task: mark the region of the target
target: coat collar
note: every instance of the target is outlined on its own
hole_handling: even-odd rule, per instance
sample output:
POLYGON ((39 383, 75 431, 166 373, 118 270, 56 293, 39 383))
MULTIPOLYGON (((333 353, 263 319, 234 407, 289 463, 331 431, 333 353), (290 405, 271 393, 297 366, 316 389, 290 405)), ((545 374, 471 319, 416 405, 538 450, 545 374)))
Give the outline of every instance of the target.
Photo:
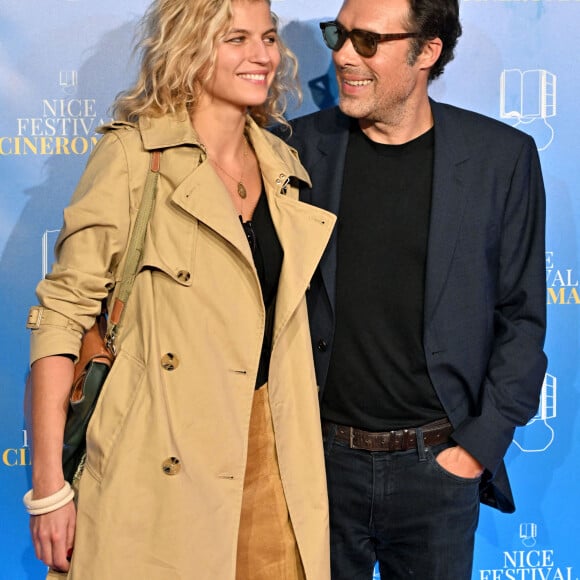
MULTIPOLYGON (((174 113, 169 113, 161 117, 140 117, 138 124, 145 150, 164 149, 186 145, 203 148, 186 112, 182 109, 174 113)), ((296 151, 284 144, 278 139, 269 133, 262 130, 251 117, 247 114, 246 123, 249 139, 259 159, 263 172, 273 169, 274 165, 278 171, 282 163, 286 177, 295 177, 310 185, 309 175, 299 161, 296 151)))
POLYGON ((143 116, 139 118, 138 125, 145 150, 166 149, 183 145, 188 145, 201 146, 199 140, 192 126, 188 115, 184 108, 172 113, 168 113, 160 117, 153 117, 143 116))
POLYGON ((317 178, 312 179, 315 183, 310 203, 325 208, 338 215, 343 178, 343 172, 352 120, 341 112, 339 108, 335 108, 324 112, 315 117, 315 130, 313 135, 296 135, 297 140, 315 138, 315 148, 305 147, 304 150, 309 152, 308 158, 303 160, 313 176, 324 176, 319 182, 321 186, 317 187, 317 178))

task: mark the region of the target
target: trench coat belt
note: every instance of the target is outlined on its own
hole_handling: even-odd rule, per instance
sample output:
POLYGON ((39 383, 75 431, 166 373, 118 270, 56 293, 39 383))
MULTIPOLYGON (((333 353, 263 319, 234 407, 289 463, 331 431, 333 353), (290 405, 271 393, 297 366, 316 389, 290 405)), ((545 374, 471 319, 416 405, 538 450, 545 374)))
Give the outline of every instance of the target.
POLYGON ((372 432, 324 421, 322 423, 322 431, 324 436, 329 436, 335 429, 334 438, 348 444, 350 448, 371 451, 396 452, 416 449, 418 433, 422 433, 425 447, 431 447, 448 441, 453 430, 451 423, 446 418, 415 428, 410 428, 381 432, 372 432))

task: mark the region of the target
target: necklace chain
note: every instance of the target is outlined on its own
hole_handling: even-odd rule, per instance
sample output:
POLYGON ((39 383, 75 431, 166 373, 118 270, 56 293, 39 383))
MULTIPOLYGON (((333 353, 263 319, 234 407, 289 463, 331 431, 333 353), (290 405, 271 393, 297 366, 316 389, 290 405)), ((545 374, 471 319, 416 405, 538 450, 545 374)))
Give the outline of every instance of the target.
POLYGON ((247 139, 244 135, 243 151, 242 156, 242 168, 239 180, 234 177, 228 172, 213 158, 208 157, 214 164, 217 168, 221 170, 224 174, 237 184, 237 193, 243 201, 247 196, 247 191, 244 185, 243 180, 246 166, 246 162, 248 151, 248 144, 247 139))

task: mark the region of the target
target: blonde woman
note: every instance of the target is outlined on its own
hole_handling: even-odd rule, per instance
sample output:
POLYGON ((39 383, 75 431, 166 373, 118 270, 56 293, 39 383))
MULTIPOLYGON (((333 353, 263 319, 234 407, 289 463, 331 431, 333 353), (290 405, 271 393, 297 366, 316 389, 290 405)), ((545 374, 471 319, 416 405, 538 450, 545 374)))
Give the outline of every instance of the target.
POLYGON ((232 580, 329 579, 328 518, 318 407, 304 293, 334 226, 333 215, 297 200, 297 185, 310 180, 293 151, 261 127, 283 118, 285 87, 294 78, 294 62, 280 41, 268 0, 158 0, 150 6, 143 23, 140 75, 134 87, 119 96, 115 104, 117 122, 105 128, 66 212, 53 270, 36 290, 44 315, 32 334, 33 497, 56 509, 30 519, 35 552, 52 569, 48 576, 66 575, 72 580, 232 580), (82 333, 91 326, 102 302, 119 279, 122 259, 139 204, 152 150, 163 150, 156 204, 148 227, 144 253, 117 341, 118 353, 87 432, 88 457, 75 500, 56 508, 65 486, 60 458, 68 394, 82 333))

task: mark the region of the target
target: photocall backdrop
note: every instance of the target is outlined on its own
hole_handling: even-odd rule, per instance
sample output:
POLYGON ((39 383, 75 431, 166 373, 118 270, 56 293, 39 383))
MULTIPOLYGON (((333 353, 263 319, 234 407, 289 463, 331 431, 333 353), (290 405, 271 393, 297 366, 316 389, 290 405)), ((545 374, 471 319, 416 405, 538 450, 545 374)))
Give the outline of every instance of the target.
MULTIPOLYGON (((506 457, 518 506, 515 515, 505 515, 483 506, 477 536, 473 580, 579 580, 580 504, 577 491, 580 473, 579 396, 580 264, 578 230, 580 226, 579 184, 580 76, 577 48, 580 0, 462 0, 461 11, 464 33, 459 42, 455 59, 431 88, 432 98, 470 108, 519 128, 535 137, 543 166, 548 206, 546 266, 549 329, 546 347, 549 360, 539 411, 526 427, 518 430, 506 457)), ((29 445, 22 409, 24 382, 28 367, 28 334, 25 323, 28 307, 35 302, 34 288, 52 262, 54 241, 62 222, 62 213, 96 140, 95 127, 109 120, 108 109, 115 95, 130 83, 136 70, 130 51, 136 22, 148 5, 148 0, 0 0, 0 345, 0 580, 32 580, 44 577, 45 567, 36 561, 28 533, 28 519, 20 499, 31 483, 29 445)), ((273 8, 280 17, 282 34, 299 57, 305 101, 288 116, 295 116, 333 105, 337 99, 330 52, 322 43, 317 22, 336 16, 341 0, 273 0, 273 8)))

